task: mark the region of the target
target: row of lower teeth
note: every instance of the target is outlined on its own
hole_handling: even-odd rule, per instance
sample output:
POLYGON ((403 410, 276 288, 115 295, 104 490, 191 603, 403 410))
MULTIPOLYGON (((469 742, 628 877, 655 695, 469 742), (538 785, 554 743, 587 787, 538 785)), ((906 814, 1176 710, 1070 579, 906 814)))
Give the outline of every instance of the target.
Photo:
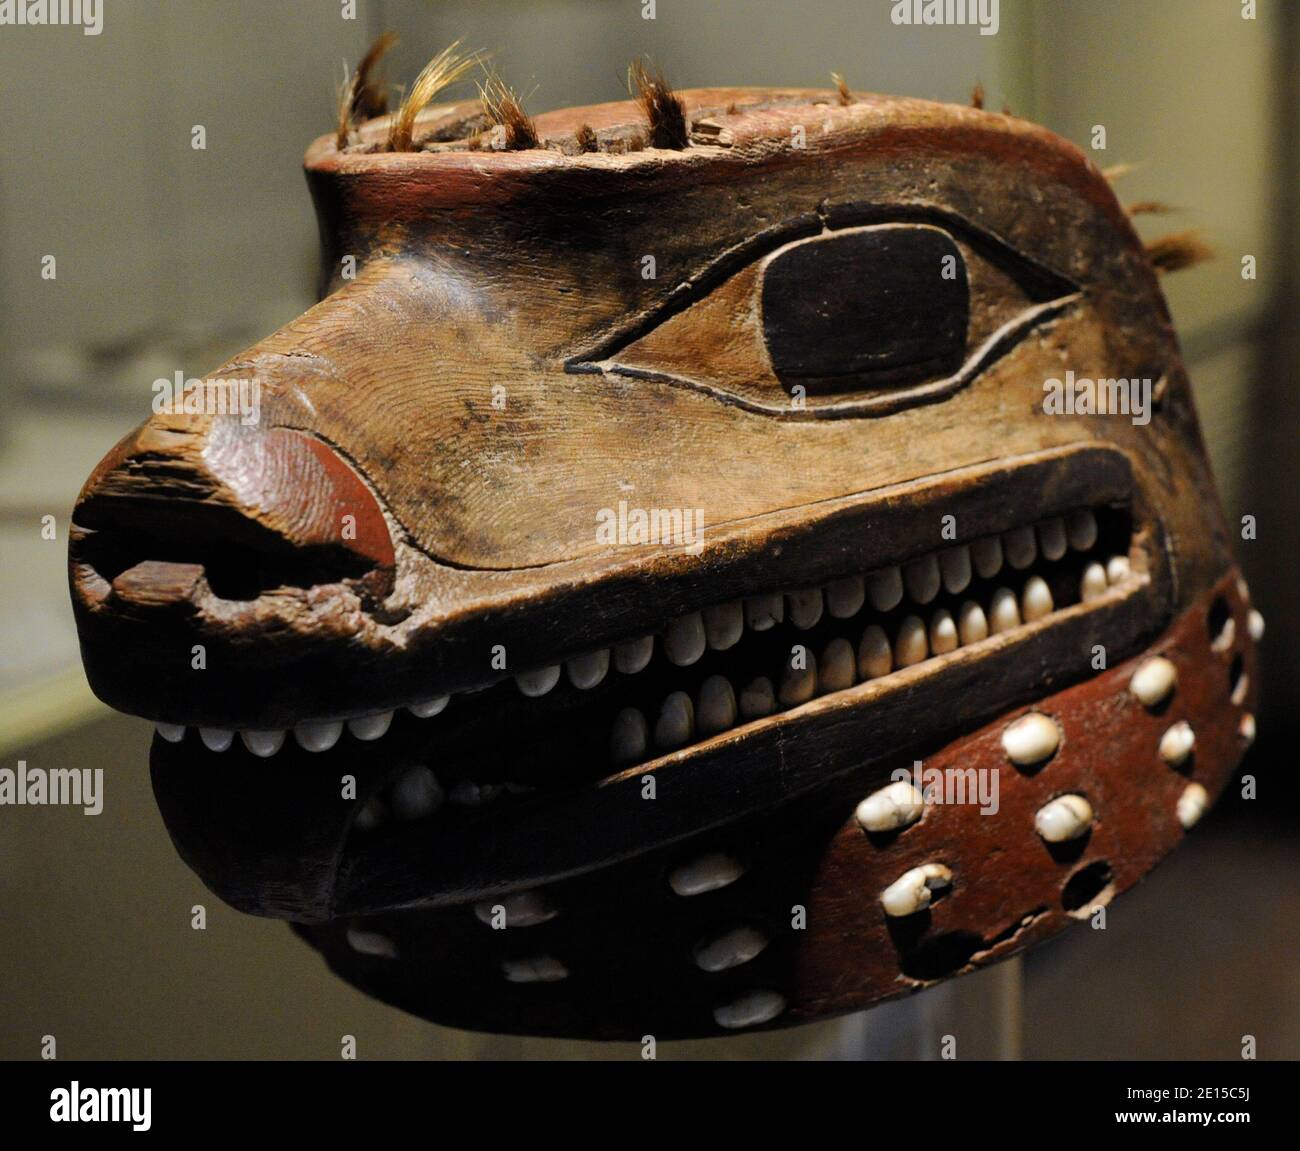
POLYGON ((534 790, 531 786, 514 782, 490 783, 462 780, 446 788, 429 767, 418 765, 406 769, 382 794, 369 797, 356 814, 353 826, 358 830, 371 831, 387 822, 390 817, 400 823, 427 818, 449 804, 461 807, 476 808, 492 803, 503 793, 515 795, 525 794, 534 790))
MULTIPOLYGON (((740 641, 746 626, 753 632, 764 632, 787 620, 798 630, 812 629, 826 613, 837 619, 851 619, 868 603, 876 612, 890 612, 905 600, 924 607, 944 591, 956 595, 968 588, 974 575, 989 580, 1005 567, 1025 571, 1040 557, 1058 561, 1070 550, 1091 550, 1099 535, 1094 512, 1082 509, 1071 514, 934 552, 909 562, 831 581, 823 587, 762 594, 709 607, 671 621, 659 639, 665 658, 676 667, 693 666, 707 650, 726 651, 740 641)), ((653 659, 656 636, 650 635, 569 659, 563 669, 574 688, 587 691, 602 683, 611 667, 626 675, 643 671, 653 659)), ((301 722, 292 729, 295 742, 309 753, 333 749, 346 730, 363 743, 380 739, 392 725, 393 710, 353 718, 301 722)), ((275 755, 286 743, 287 730, 236 730, 216 727, 199 727, 200 741, 213 753, 230 749, 237 735, 250 753, 263 758, 275 755)), ((527 697, 542 697, 558 684, 562 667, 558 664, 517 674, 518 689, 527 697)), ((447 706, 450 696, 444 695, 407 707, 418 719, 435 716, 447 706)), ((177 744, 185 737, 185 726, 160 722, 156 728, 163 739, 177 744)), ((1085 575, 1083 599, 1100 594, 1085 575)))
MULTIPOLYGON (((753 720, 903 669, 1041 619, 1056 610, 1049 586, 1040 575, 1028 577, 1018 598, 1007 586, 994 590, 987 611, 972 599, 962 603, 955 618, 946 608, 932 612, 928 625, 918 615, 907 615, 897 622, 892 640, 881 624, 870 624, 862 633, 856 651, 847 638, 832 638, 817 655, 808 650, 785 664, 777 686, 766 676, 757 677, 738 693, 724 675, 711 675, 702 682, 694 699, 685 691, 673 691, 662 702, 653 729, 640 709, 627 707, 616 716, 608 745, 613 763, 623 767, 643 760, 652 747, 657 753, 671 751, 753 720)), ((1130 569, 1127 557, 1115 556, 1104 565, 1089 563, 1080 581, 1080 600, 1091 601, 1128 579, 1130 569)))

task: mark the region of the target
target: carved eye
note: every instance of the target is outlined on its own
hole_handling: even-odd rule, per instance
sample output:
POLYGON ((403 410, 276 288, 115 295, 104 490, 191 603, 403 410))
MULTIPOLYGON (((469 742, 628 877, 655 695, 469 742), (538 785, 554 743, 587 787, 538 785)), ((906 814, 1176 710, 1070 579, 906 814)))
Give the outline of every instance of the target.
POLYGON ((1034 328, 1078 297, 1076 286, 972 227, 927 223, 886 223, 844 228, 786 242, 740 269, 714 277, 712 289, 672 303, 631 334, 613 340, 576 366, 669 380, 713 392, 748 407, 777 414, 876 415, 947 396, 968 383, 1034 328))

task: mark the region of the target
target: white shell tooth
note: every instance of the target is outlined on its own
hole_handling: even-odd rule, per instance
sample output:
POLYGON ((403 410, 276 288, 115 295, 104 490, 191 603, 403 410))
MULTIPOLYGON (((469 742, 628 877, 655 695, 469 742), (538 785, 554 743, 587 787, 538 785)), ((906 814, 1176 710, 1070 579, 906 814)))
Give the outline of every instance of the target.
POLYGON ((537 789, 535 785, 525 783, 517 781, 503 781, 499 786, 511 795, 522 795, 527 796, 535 793, 537 789))
POLYGON ((636 674, 648 665, 653 655, 654 645, 654 635, 648 635, 619 644, 613 650, 613 665, 621 674, 636 674))
POLYGON ((891 644, 885 631, 878 625, 873 624, 864 629, 858 649, 858 674, 860 679, 865 680, 888 675, 893 668, 893 656, 891 644))
POLYGON ((550 921, 558 915, 558 911, 542 891, 528 890, 488 899, 475 904, 474 911, 476 918, 488 926, 496 926, 499 907, 506 928, 535 926, 550 921))
POLYGON ((744 623, 744 606, 742 601, 738 600, 704 608, 702 613, 708 645, 710 649, 720 651, 729 649, 739 641, 743 633, 744 623))
POLYGON ((210 751, 219 753, 227 750, 232 744, 235 732, 229 729, 210 727, 200 727, 199 732, 202 743, 210 751))
POLYGON ((1211 649, 1216 652, 1224 652, 1231 648, 1235 641, 1235 621, 1230 615, 1224 622, 1218 633, 1211 642, 1211 649))
POLYGON ((934 891, 949 886, 952 880, 952 872, 943 864, 927 863, 906 872, 882 892, 880 901, 886 914, 892 917, 903 917, 913 914, 930 906, 934 891))
POLYGON ((805 649, 802 662, 805 666, 795 668, 793 656, 786 661, 777 693, 777 697, 782 706, 788 708, 797 706, 810 700, 816 694, 817 676, 817 663, 813 653, 805 649))
POLYGON ((671 750, 688 744, 694 733, 694 711, 691 699, 684 691, 676 691, 669 694, 663 702, 654 732, 654 742, 659 749, 671 750))
POLYGON ((1108 587, 1105 570, 1100 563, 1094 562, 1087 565, 1080 580, 1080 598, 1082 602, 1089 602, 1097 599, 1105 595, 1108 587))
POLYGON ((1249 690, 1249 676, 1243 672, 1238 678, 1231 691, 1230 700, 1233 705, 1240 707, 1245 703, 1249 690))
POLYGON ((1157 750, 1162 760, 1174 767, 1183 765, 1192 753, 1195 746, 1195 735, 1189 723, 1184 720, 1174 724, 1163 733, 1157 750))
POLYGON ((806 630, 816 625, 821 619, 823 612, 823 600, 821 587, 792 591, 787 594, 787 614, 794 626, 802 630, 806 630))
POLYGON ((1248 630, 1250 637, 1253 641, 1258 642, 1262 639, 1265 633, 1265 621, 1263 616, 1258 610, 1252 609, 1248 615, 1248 630))
POLYGON ((900 780, 891 783, 875 792, 859 803, 855 811, 855 819, 864 830, 873 833, 887 832, 910 825, 920 819, 924 809, 924 796, 911 782, 900 780))
POLYGON ((1007 756, 1015 765, 1026 766, 1039 764, 1051 757, 1057 750, 1060 740, 1060 730, 1052 719, 1042 713, 1032 712, 1019 718, 1006 728, 1002 736, 1002 745, 1007 756))
POLYGON ((474 807, 483 806, 498 797, 504 788, 500 784, 482 783, 469 780, 461 780, 452 786, 448 794, 448 801, 459 806, 474 807))
POLYGON ((1067 517, 1066 524, 1067 537, 1070 547, 1077 551, 1087 551, 1095 545, 1098 537, 1098 525, 1093 511, 1084 509, 1074 512, 1067 517))
POLYGON ((407 710, 413 715, 422 719, 430 718, 439 714, 445 709, 450 699, 450 695, 442 695, 407 706, 407 710))
POLYGON ((1033 527, 1019 527, 1006 532, 1003 537, 1003 549, 1008 565, 1016 570, 1023 570, 1032 565, 1037 556, 1037 547, 1033 527))
POLYGON ((1068 794, 1057 797, 1039 809, 1034 818, 1034 827, 1041 838, 1047 843, 1059 843, 1078 838, 1088 831, 1093 821, 1093 809, 1082 795, 1068 794))
POLYGON ((1257 726, 1255 716, 1250 713, 1246 713, 1241 718, 1239 725, 1238 731, 1246 746, 1249 747, 1254 743, 1257 733, 1257 726))
POLYGON ((882 612, 890 611, 901 603, 904 591, 902 573, 900 567, 894 566, 869 573, 866 578, 866 587, 868 599, 875 610, 882 612))
POLYGON ((606 648, 598 651, 578 656, 566 661, 566 669, 571 685, 580 690, 588 690, 600 684, 607 674, 610 664, 610 650, 606 648))
POLYGON ((1016 597, 1011 590, 1004 587, 997 589, 993 595, 988 616, 991 633, 996 635, 1010 631, 1020 626, 1021 621, 1016 597))
POLYGON ((972 561, 976 572, 981 578, 987 579, 997 574, 1001 569, 1003 562, 1002 542, 996 535, 976 540, 971 544, 972 561))
POLYGON ((508 959, 502 961, 501 966, 504 977, 508 982, 525 984, 558 982, 564 980, 569 974, 568 970, 562 962, 548 954, 525 959, 508 959))
POLYGON ((1114 587, 1122 584, 1128 579, 1131 569, 1129 558, 1125 556, 1113 556, 1106 563, 1106 574, 1108 585, 1114 587))
POLYGON ((628 707, 619 712, 614 723, 610 740, 611 757, 616 764, 628 764, 636 762, 644 756, 649 744, 649 731, 647 722, 642 712, 635 708, 628 707))
POLYGON ((394 714, 392 710, 369 715, 352 718, 347 721, 348 731, 358 740, 368 742, 377 740, 387 733, 391 724, 394 714))
POLYGON ((378 932, 368 931, 357 928, 347 928, 346 938, 350 947, 359 954, 382 958, 396 958, 398 953, 396 946, 392 940, 378 932))
POLYGON ((1049 586, 1042 577, 1035 575, 1027 580, 1022 591, 1021 604, 1021 612, 1025 622, 1032 622, 1049 616, 1055 608, 1049 586))
POLYGON ((1062 518, 1056 517, 1044 521, 1037 526, 1038 546, 1043 556, 1050 561, 1058 561, 1066 554, 1068 547, 1068 539, 1065 523, 1062 518))
POLYGON ((929 645, 931 653, 935 655, 942 655, 957 649, 959 642, 957 627, 950 613, 944 609, 939 609, 932 615, 929 628, 929 645))
POLYGON ((861 575, 853 575, 832 581, 826 585, 825 592, 827 610, 832 617, 838 619, 848 619, 857 614, 866 602, 865 578, 861 575))
POLYGON ((959 610, 958 621, 958 632, 961 645, 965 646, 985 640, 989 634, 987 618, 981 606, 973 601, 964 601, 959 610))
POLYGON ((1143 661, 1135 671, 1130 681, 1129 687, 1132 694, 1148 709, 1153 709, 1158 707, 1174 693, 1177 683, 1177 668, 1170 660, 1162 656, 1155 656, 1143 661))
POLYGON ((939 557, 943 586, 946 591, 952 594, 958 594, 969 586, 972 576, 970 547, 958 546, 944 550, 939 557))
POLYGON ((714 1019, 718 1026, 728 1030, 733 1030, 760 1025, 777 1017, 786 1009, 786 999, 776 991, 759 990, 750 993, 730 1003, 719 1006, 713 1011, 714 1019))
POLYGON ((726 887, 738 880, 746 872, 744 867, 736 858, 721 852, 712 852, 697 857, 671 871, 668 882, 674 893, 684 897, 696 896, 726 887))
POLYGON ((694 958, 697 966, 705 972, 716 973, 740 966, 757 957, 769 944, 768 936, 751 926, 742 926, 700 943, 694 950, 694 958))
POLYGON ((680 667, 689 666, 698 661, 706 649, 706 637, 702 613, 696 612, 681 617, 671 622, 665 631, 663 641, 664 653, 669 662, 680 667))
POLYGON ((757 677, 741 691, 738 706, 741 717, 748 720, 771 715, 776 709, 775 691, 771 680, 766 677, 757 677))
POLYGON ((393 785, 390 796, 390 803, 396 819, 407 821, 421 819, 433 814, 442 806, 444 795, 443 789, 433 772, 426 766, 416 766, 407 770, 393 785))
POLYGON ((383 804, 376 796, 370 796, 358 811, 353 821, 353 828, 362 831, 373 830, 384 822, 386 812, 383 804))
POLYGON ((852 646, 846 639, 837 637, 827 643, 817 661, 817 694, 827 694, 847 689, 853 685, 855 676, 855 656, 852 646))
POLYGON ((518 688, 523 695, 530 698, 542 697, 555 687, 560 679, 560 665, 549 666, 520 673, 515 677, 518 688))
POLYGON ((941 574, 938 560, 934 554, 928 554, 907 563, 903 569, 904 584, 908 595, 913 602, 923 605, 931 602, 937 595, 941 586, 941 574))
POLYGON ((1205 788, 1200 783, 1192 782, 1186 786, 1176 803, 1176 813, 1180 823, 1185 830, 1190 829, 1201 819, 1209 804, 1209 797, 1205 788))
POLYGON ((183 740, 186 730, 185 726, 165 723, 158 723, 155 725, 158 735, 169 743, 178 743, 183 740))
POLYGON ((309 721, 298 724, 294 729, 294 736, 300 747, 309 752, 324 752, 332 748, 341 736, 344 727, 342 719, 328 721, 309 721))
POLYGON ((263 730, 261 731, 241 731, 241 738, 246 748, 254 755, 261 758, 268 758, 274 755, 282 748, 287 733, 283 730, 263 730))
POLYGON ((696 711, 696 728, 700 735, 711 735, 728 729, 735 725, 737 716, 737 703, 732 685, 723 675, 713 675, 706 678, 700 686, 696 711))
POLYGON ((929 654, 925 624, 917 617, 909 615, 901 621, 894 647, 894 662, 900 669, 917 664, 925 660, 929 654))
POLYGON ((746 621, 751 630, 760 632, 768 630, 784 620, 784 597, 779 593, 767 593, 750 597, 745 600, 746 621))

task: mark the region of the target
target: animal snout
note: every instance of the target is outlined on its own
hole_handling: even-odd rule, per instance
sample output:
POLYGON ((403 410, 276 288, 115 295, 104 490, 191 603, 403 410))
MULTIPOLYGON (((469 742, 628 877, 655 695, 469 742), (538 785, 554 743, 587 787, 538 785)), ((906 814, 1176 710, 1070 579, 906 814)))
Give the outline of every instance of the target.
POLYGON ((377 497, 339 452, 316 437, 291 428, 248 426, 235 419, 179 416, 156 416, 116 446, 94 471, 76 504, 71 555, 74 593, 93 603, 118 602, 124 607, 160 608, 188 602, 201 582, 218 599, 249 600, 275 590, 354 581, 372 597, 382 597, 391 589, 395 559, 391 533, 377 497))

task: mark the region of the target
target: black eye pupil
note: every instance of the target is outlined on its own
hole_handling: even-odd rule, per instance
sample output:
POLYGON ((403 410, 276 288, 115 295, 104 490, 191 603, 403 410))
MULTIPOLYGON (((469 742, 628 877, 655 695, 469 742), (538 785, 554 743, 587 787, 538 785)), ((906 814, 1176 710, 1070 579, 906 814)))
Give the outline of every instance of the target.
POLYGON ((774 371, 783 382, 804 385, 809 392, 836 391, 850 386, 899 385, 957 371, 965 358, 969 312, 969 294, 965 262, 959 248, 945 231, 929 225, 880 225, 815 237, 795 244, 774 255, 764 269, 761 300, 763 332, 774 371))

